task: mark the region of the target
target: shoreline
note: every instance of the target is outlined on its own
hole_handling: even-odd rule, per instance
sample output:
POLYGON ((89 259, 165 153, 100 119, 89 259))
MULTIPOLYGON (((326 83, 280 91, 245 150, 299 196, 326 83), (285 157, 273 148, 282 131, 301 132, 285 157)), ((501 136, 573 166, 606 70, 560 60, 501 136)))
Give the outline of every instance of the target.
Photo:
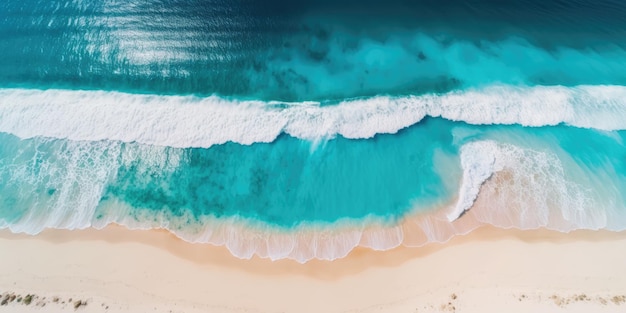
POLYGON ((10 233, 7 229, 0 231, 1 267, 6 271, 0 278, 0 293, 34 294, 49 301, 44 307, 12 303, 0 307, 0 312, 50 312, 65 311, 59 302, 50 302, 57 296, 68 311, 74 311, 68 298, 86 300, 87 304, 77 309, 86 312, 259 312, 418 312, 523 312, 561 308, 564 312, 582 312, 593 310, 604 312, 622 312, 626 307, 626 274, 620 269, 626 262, 626 232, 592 231, 574 231, 567 234, 544 230, 521 231, 481 227, 464 236, 456 236, 444 244, 431 243, 419 248, 400 247, 382 252, 360 247, 352 251, 347 257, 333 261, 312 260, 303 265, 292 260, 271 261, 254 256, 251 260, 236 259, 226 248, 185 242, 166 231, 132 231, 119 226, 111 226, 101 230, 47 230, 36 236, 10 233))
MULTIPOLYGON (((188 244, 199 244, 225 247, 230 254, 240 259, 262 258, 274 261, 289 259, 303 264, 315 260, 332 261, 342 259, 359 249, 370 249, 378 251, 387 251, 403 247, 420 248, 434 243, 445 244, 453 238, 466 235, 484 227, 534 232, 543 229, 569 234, 580 230, 616 232, 626 232, 620 221, 626 216, 618 210, 595 209, 587 208, 580 210, 561 203, 535 211, 529 210, 524 199, 533 205, 548 202, 550 194, 546 192, 537 200, 523 198, 514 200, 516 184, 522 184, 528 179, 513 171, 505 169, 494 173, 481 184, 471 208, 458 211, 461 200, 456 198, 429 211, 416 211, 406 215, 393 224, 378 217, 370 216, 359 220, 347 218, 331 223, 303 223, 289 230, 282 229, 261 221, 237 217, 218 218, 209 216, 196 220, 189 215, 174 216, 166 212, 150 217, 124 215, 126 210, 115 207, 118 203, 106 206, 102 219, 87 218, 77 225, 90 225, 91 229, 119 228, 168 234, 188 244), (459 218, 451 220, 450 215, 460 214, 459 218), (169 222, 177 219, 183 222, 173 222, 171 227, 169 222), (123 212, 111 211, 110 206, 123 212), (502 203, 509 200, 508 206, 502 203)), ((14 225, 0 225, 0 229, 17 233, 25 232, 37 235, 49 224, 35 220, 36 230, 24 228, 33 221, 27 218, 14 225)), ((72 222, 71 231, 87 232, 72 222)))

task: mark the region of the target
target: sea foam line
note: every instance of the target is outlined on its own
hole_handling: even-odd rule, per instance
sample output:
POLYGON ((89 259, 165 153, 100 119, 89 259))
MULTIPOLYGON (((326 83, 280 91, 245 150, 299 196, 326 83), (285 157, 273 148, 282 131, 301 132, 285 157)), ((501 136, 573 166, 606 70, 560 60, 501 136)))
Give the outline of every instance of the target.
MULTIPOLYGON (((209 243, 225 247, 234 255, 240 258, 247 259, 257 256, 274 260, 287 258, 303 263, 313 259, 332 260, 345 257, 358 246, 379 250, 386 250, 401 246, 416 247, 435 242, 445 242, 457 235, 466 234, 477 228, 487 225, 500 228, 534 229, 543 228, 561 232, 568 232, 581 229, 623 231, 626 227, 626 211, 618 191, 605 199, 594 200, 588 192, 566 174, 577 169, 568 167, 556 154, 500 143, 490 140, 471 141, 461 147, 460 154, 464 174, 456 204, 450 203, 425 212, 417 211, 406 216, 396 224, 382 223, 378 218, 344 219, 329 224, 305 223, 292 230, 279 230, 261 222, 238 217, 224 218, 206 217, 194 227, 190 218, 182 217, 183 228, 171 227, 182 222, 170 216, 155 218, 135 218, 115 213, 120 205, 116 203, 110 206, 111 213, 105 214, 106 218, 94 222, 93 226, 100 228, 112 223, 121 224, 132 229, 166 228, 182 239, 193 243, 209 243), (161 221, 156 224, 144 223, 150 220, 161 221)), ((619 176, 609 176, 606 183, 616 185, 619 176)))
POLYGON ((335 105, 323 106, 315 102, 293 103, 227 100, 216 96, 209 97, 140 95, 117 92, 90 91, 9 89, 0 89, 0 131, 26 138, 39 136, 63 139, 92 141, 113 140, 182 148, 193 147, 204 147, 231 142, 248 145, 257 142, 270 142, 283 132, 299 139, 315 141, 340 135, 350 139, 369 138, 381 133, 393 133, 418 122, 427 116, 438 117, 475 124, 519 124, 525 126, 543 126, 564 123, 571 126, 607 130, 626 130, 626 86, 581 86, 573 87, 553 86, 519 87, 499 85, 473 90, 457 91, 440 95, 431 94, 401 97, 380 96, 366 99, 348 100, 335 105))
MULTIPOLYGON (((414 247, 433 242, 444 242, 459 234, 465 234, 482 225, 526 229, 546 228, 564 232, 580 229, 623 231, 626 227, 626 209, 622 191, 622 176, 609 167, 601 171, 583 171, 586 175, 575 180, 571 174, 584 169, 584 164, 568 164, 555 153, 486 140, 470 141, 460 147, 460 158, 463 175, 456 203, 443 204, 427 211, 417 210, 392 223, 374 216, 356 219, 342 219, 331 223, 305 222, 292 229, 284 229, 256 219, 237 216, 216 217, 212 215, 193 216, 190 210, 154 210, 135 207, 116 197, 103 197, 108 182, 117 176, 120 165, 131 166, 135 159, 148 160, 147 168, 138 167, 139 172, 149 168, 159 172, 176 171, 182 158, 179 150, 147 145, 123 150, 121 142, 109 141, 96 142, 50 141, 45 144, 63 146, 66 150, 54 157, 41 160, 37 171, 22 165, 0 167, 0 178, 8 176, 7 189, 27 193, 16 198, 18 202, 11 212, 23 211, 19 216, 0 216, 0 229, 6 228, 15 233, 37 234, 48 228, 81 229, 92 227, 100 229, 112 224, 123 225, 131 229, 166 229, 186 241, 224 246, 236 257, 247 259, 257 256, 274 260, 287 258, 303 263, 313 259, 333 260, 344 257, 357 247, 362 246, 377 250, 386 250, 402 245, 414 247), (607 192, 601 197, 594 197, 594 191, 583 188, 580 181, 601 178, 607 192), (55 189, 53 195, 44 191, 55 189)), ((35 164, 38 157, 35 153, 29 160, 25 154, 16 159, 23 164, 35 164)), ((30 148, 36 151, 43 147, 37 146, 30 148)))

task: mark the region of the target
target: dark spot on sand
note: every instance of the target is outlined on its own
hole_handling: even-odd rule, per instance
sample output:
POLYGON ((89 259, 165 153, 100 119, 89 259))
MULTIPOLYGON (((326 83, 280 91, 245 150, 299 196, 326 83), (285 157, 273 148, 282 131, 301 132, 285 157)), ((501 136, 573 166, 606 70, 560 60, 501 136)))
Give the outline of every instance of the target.
POLYGON ((611 298, 611 300, 614 304, 618 305, 626 302, 626 296, 622 295, 620 296, 615 296, 611 298))
POLYGON ((81 307, 82 306, 86 306, 87 304, 87 302, 85 301, 79 300, 74 302, 74 309, 77 309, 81 307))

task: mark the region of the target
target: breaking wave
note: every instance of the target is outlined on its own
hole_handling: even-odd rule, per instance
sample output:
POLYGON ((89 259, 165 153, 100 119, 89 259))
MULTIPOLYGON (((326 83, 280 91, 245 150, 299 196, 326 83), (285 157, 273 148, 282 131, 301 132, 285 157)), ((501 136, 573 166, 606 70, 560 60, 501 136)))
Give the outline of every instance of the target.
POLYGON ((332 138, 339 135, 349 139, 369 138, 382 133, 393 133, 419 122, 426 116, 437 117, 474 124, 517 124, 525 126, 541 126, 563 124, 578 127, 605 130, 626 130, 626 86, 584 86, 572 87, 552 86, 522 87, 499 85, 481 89, 415 96, 396 97, 386 96, 348 100, 332 105, 324 105, 317 102, 292 103, 232 100, 216 97, 138 95, 115 92, 92 91, 0 89, 0 131, 17 135, 22 138, 43 137, 76 140, 113 140, 182 148, 191 147, 204 147, 231 142, 247 145, 257 142, 272 142, 282 133, 301 139, 313 141, 332 138))

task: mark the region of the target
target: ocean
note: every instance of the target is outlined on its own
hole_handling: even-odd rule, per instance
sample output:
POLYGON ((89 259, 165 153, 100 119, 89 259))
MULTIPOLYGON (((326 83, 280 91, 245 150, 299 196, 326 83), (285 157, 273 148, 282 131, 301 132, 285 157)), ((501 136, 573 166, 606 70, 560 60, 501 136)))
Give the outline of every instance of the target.
POLYGON ((35 235, 47 228, 80 229, 118 224, 133 229, 167 229, 185 241, 226 246, 237 257, 289 258, 298 261, 342 258, 358 245, 380 250, 444 241, 484 225, 525 229, 544 228, 566 232, 578 229, 626 230, 626 2, 610 0, 544 1, 533 0, 513 1, 196 0, 6 0, 0 6, 0 229, 35 235))

